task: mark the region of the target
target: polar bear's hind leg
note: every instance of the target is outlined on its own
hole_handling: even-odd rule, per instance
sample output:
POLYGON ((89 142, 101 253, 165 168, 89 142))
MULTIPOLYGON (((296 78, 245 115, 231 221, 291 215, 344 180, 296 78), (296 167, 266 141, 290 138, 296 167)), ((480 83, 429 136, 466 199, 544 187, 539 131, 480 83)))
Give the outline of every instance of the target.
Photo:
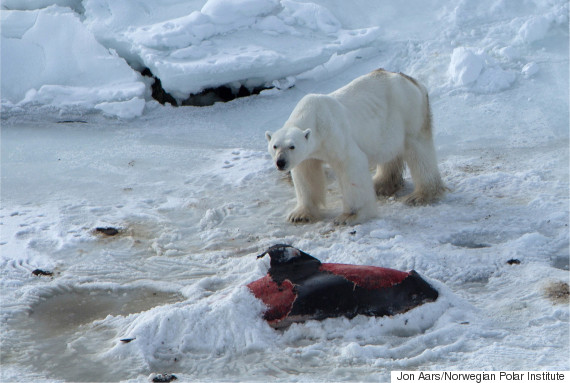
MULTIPOLYGON (((430 203, 438 199, 448 190, 442 181, 438 167, 436 154, 433 140, 432 125, 432 118, 429 97, 426 91, 423 113, 423 121, 420 131, 415 135, 407 137, 405 145, 404 159, 410 171, 415 188, 412 194, 405 198, 405 202, 410 205, 421 205, 430 203)), ((421 86, 413 79, 407 76, 403 76, 405 77, 425 92, 425 88, 421 86)))
POLYGON ((373 178, 375 191, 378 196, 391 196, 401 189, 403 185, 404 160, 399 156, 387 163, 377 165, 377 170, 375 175, 373 178))
POLYGON ((431 136, 430 139, 424 139, 420 140, 414 139, 410 139, 406 146, 405 160, 409 168, 414 185, 414 189, 413 193, 406 197, 405 202, 410 205, 421 205, 430 203, 436 200, 444 194, 447 189, 442 180, 439 171, 436 158, 435 150, 431 136))

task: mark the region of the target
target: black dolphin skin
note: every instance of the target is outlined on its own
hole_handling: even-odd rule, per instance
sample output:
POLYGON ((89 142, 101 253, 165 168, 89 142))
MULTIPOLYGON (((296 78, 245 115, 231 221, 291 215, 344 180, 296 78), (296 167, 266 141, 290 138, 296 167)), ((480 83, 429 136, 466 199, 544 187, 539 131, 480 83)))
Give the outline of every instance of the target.
POLYGON ((343 316, 351 319, 357 315, 379 316, 392 315, 404 312, 424 303, 436 301, 439 293, 414 271, 406 272, 372 266, 364 266, 329 263, 322 263, 317 259, 306 253, 289 245, 278 244, 271 247, 257 258, 269 255, 271 259, 270 268, 266 276, 249 284, 248 287, 258 299, 262 300, 268 307, 263 317, 275 328, 287 327, 294 322, 300 322, 310 319, 321 320, 327 318, 343 316))

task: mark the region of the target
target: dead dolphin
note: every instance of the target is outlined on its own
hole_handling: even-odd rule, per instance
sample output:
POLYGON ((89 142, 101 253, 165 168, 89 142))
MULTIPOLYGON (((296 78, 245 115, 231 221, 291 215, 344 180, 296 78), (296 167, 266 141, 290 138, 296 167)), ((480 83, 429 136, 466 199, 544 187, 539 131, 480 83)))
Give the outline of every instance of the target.
POLYGON ((263 318, 273 327, 280 328, 288 326, 294 322, 300 322, 311 319, 321 320, 327 318, 343 316, 351 319, 357 315, 378 316, 392 315, 404 312, 424 303, 435 301, 439 293, 414 271, 406 272, 381 267, 328 263, 322 263, 317 259, 306 253, 289 245, 279 244, 271 247, 257 258, 269 255, 271 259, 270 268, 266 276, 247 285, 254 295, 268 306, 263 318))

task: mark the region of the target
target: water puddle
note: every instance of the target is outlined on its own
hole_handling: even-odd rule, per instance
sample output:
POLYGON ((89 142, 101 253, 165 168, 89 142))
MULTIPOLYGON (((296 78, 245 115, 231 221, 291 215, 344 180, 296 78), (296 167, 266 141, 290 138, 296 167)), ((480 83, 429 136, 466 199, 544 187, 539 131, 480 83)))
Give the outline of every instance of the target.
POLYGON ((8 330, 11 334, 6 339, 4 362, 25 362, 39 372, 49 377, 71 381, 119 381, 138 375, 141 371, 130 371, 118 361, 104 360, 101 355, 115 344, 120 336, 114 329, 102 320, 110 316, 123 316, 148 310, 156 306, 174 303, 184 298, 176 293, 161 292, 146 288, 128 289, 91 289, 83 288, 63 289, 59 288, 45 294, 26 312, 19 313, 8 321, 8 330))
POLYGON ((551 265, 556 268, 567 271, 569 270, 570 258, 568 254, 568 249, 567 249, 560 254, 557 254, 551 257, 551 265))
POLYGON ((496 240, 491 233, 487 233, 459 232, 445 239, 440 243, 448 243, 456 247, 459 247, 467 249, 480 249, 492 247, 493 244, 496 240))
POLYGON ((44 334, 38 333, 38 337, 46 336, 50 337, 57 334, 97 320, 103 319, 108 315, 125 315, 146 311, 153 307, 178 301, 183 298, 176 294, 144 289, 126 289, 122 290, 106 289, 71 289, 71 290, 43 296, 40 302, 33 306, 28 317, 35 329, 43 330, 44 334))

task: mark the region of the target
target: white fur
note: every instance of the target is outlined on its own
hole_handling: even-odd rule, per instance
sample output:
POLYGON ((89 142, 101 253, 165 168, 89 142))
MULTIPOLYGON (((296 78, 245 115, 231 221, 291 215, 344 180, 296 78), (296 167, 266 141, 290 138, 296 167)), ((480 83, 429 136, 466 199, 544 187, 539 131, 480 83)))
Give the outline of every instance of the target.
POLYGON ((376 213, 376 194, 390 195, 395 193, 403 183, 404 161, 408 165, 416 190, 406 199, 409 204, 425 204, 439 197, 445 190, 437 165, 431 130, 431 113, 426 89, 415 80, 405 75, 378 70, 356 79, 347 85, 328 95, 310 94, 301 99, 284 126, 273 134, 266 132, 269 151, 280 171, 291 171, 297 198, 297 205, 288 218, 291 222, 311 221, 320 218, 320 209, 325 204, 325 177, 322 166, 323 162, 329 164, 338 178, 343 198, 343 212, 335 221, 339 223, 354 223, 373 217, 376 213), (377 166, 375 177, 370 177, 369 165, 377 166))

